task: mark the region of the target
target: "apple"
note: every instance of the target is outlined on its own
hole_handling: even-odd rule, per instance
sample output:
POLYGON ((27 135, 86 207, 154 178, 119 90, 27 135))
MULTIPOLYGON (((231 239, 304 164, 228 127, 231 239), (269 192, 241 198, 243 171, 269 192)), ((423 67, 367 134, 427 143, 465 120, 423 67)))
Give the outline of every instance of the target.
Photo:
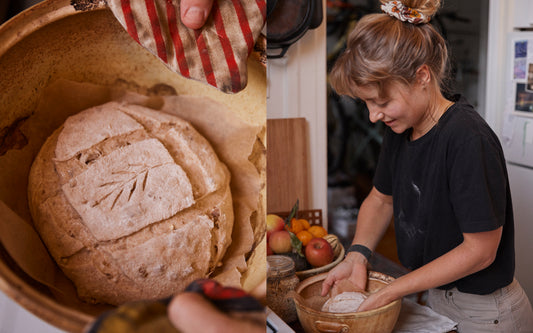
POLYGON ((282 230, 286 227, 285 226, 284 220, 280 217, 276 215, 272 214, 268 214, 267 217, 266 222, 267 240, 269 239, 271 234, 276 231, 282 230))
POLYGON ((312 238, 309 242, 305 248, 305 255, 308 262, 314 267, 320 267, 328 264, 332 262, 334 258, 334 253, 332 247, 326 239, 320 238, 312 238))
POLYGON ((269 240, 270 247, 274 253, 279 254, 289 252, 292 250, 292 246, 290 234, 287 230, 278 230, 271 233, 269 240))

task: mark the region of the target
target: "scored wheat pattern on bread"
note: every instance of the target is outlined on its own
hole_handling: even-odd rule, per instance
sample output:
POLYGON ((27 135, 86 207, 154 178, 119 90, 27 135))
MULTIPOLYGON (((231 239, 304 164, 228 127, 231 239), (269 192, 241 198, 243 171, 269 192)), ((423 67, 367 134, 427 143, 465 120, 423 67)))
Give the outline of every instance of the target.
POLYGON ((58 265, 75 284, 80 297, 86 301, 116 304, 139 299, 152 299, 164 297, 180 291, 194 279, 207 276, 218 266, 231 240, 233 213, 229 172, 210 145, 189 123, 175 116, 136 105, 129 105, 112 102, 82 112, 71 117, 48 138, 35 160, 30 173, 29 186, 29 202, 34 224, 58 265))

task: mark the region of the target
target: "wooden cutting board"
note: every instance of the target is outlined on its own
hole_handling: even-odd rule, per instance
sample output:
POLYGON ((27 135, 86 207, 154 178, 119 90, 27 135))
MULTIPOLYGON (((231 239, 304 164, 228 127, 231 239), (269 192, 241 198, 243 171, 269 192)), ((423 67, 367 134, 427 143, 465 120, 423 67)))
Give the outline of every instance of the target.
POLYGON ((267 119, 267 212, 289 212, 298 198, 300 209, 312 209, 309 205, 309 201, 311 188, 310 183, 308 125, 305 118, 285 118, 283 119, 267 119))

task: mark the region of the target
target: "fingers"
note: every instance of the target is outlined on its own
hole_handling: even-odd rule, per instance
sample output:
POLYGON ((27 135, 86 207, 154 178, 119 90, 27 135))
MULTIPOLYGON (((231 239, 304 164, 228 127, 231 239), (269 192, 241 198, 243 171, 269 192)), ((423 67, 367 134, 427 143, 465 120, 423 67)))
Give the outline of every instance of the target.
POLYGON ((180 10, 181 20, 186 27, 193 29, 198 29, 202 27, 210 14, 213 3, 214 0, 182 0, 180 4, 180 10))
POLYGON ((232 317, 220 311, 201 295, 193 292, 184 292, 174 297, 169 305, 167 310, 169 319, 174 326, 182 333, 195 333, 199 332, 206 333, 231 333, 236 332, 261 333, 265 333, 265 322, 243 319, 243 317, 237 318, 232 317))
POLYGON ((349 280, 353 283, 355 287, 361 290, 366 290, 366 286, 368 278, 368 271, 366 265, 360 264, 355 264, 353 268, 353 273, 349 278, 349 280))
POLYGON ((323 280, 322 287, 321 296, 326 296, 335 282, 336 280, 335 276, 331 274, 329 274, 324 281, 323 280))
POLYGON ((367 289, 366 288, 367 278, 365 275, 360 274, 355 276, 351 279, 352 284, 354 285, 356 289, 363 290, 367 289))
POLYGON ((322 284, 322 288, 321 295, 324 296, 329 292, 331 288, 335 283, 336 281, 349 278, 352 273, 352 264, 348 261, 345 260, 338 264, 335 268, 329 272, 326 278, 322 284))
POLYGON ((367 271, 366 264, 355 262, 355 263, 350 260, 345 259, 332 270, 328 274, 326 278, 322 284, 321 296, 326 296, 326 295, 337 281, 347 279, 351 281, 355 289, 364 290, 366 289, 367 275, 367 271))
POLYGON ((382 293, 378 292, 373 294, 372 294, 364 301, 363 301, 357 311, 359 312, 372 310, 383 306, 388 304, 393 301, 388 299, 384 297, 383 297, 382 293))
POLYGON ((208 333, 213 332, 217 332, 217 328, 224 327, 226 320, 225 315, 219 311, 201 295, 196 293, 183 293, 174 297, 168 308, 168 315, 171 322, 180 332, 203 332, 208 333), (203 318, 209 318, 209 320, 203 320, 203 318))
POLYGON ((371 310, 375 308, 372 304, 372 300, 371 299, 369 300, 370 297, 363 301, 357 310, 359 312, 361 312, 371 310))

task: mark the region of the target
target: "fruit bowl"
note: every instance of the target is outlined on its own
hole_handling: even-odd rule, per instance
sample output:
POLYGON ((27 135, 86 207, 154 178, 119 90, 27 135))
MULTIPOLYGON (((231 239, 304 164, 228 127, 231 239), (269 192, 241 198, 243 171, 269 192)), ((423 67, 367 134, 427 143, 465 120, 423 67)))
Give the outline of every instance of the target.
POLYGON ((323 266, 311 269, 301 271, 297 271, 296 274, 301 281, 302 281, 312 276, 322 273, 327 272, 333 268, 343 260, 345 255, 345 250, 338 238, 338 237, 332 234, 329 234, 323 237, 329 242, 333 249, 335 256, 333 262, 323 266))
MULTIPOLYGON (((294 252, 288 254, 286 253, 280 253, 290 257, 294 260, 297 268, 296 274, 301 281, 309 277, 329 271, 344 259, 345 249, 336 235, 332 234, 327 234, 321 238, 327 239, 333 250, 334 258, 332 262, 324 266, 308 269, 298 271, 298 255, 294 252)), ((303 219, 307 220, 310 226, 323 226, 322 219, 322 210, 318 209, 312 210, 296 210, 295 219, 303 219)), ((291 213, 287 212, 270 212, 269 216, 275 216, 282 221, 288 217, 291 213)), ((278 223, 277 230, 283 230, 283 222, 277 222, 272 222, 273 225, 278 223)))

